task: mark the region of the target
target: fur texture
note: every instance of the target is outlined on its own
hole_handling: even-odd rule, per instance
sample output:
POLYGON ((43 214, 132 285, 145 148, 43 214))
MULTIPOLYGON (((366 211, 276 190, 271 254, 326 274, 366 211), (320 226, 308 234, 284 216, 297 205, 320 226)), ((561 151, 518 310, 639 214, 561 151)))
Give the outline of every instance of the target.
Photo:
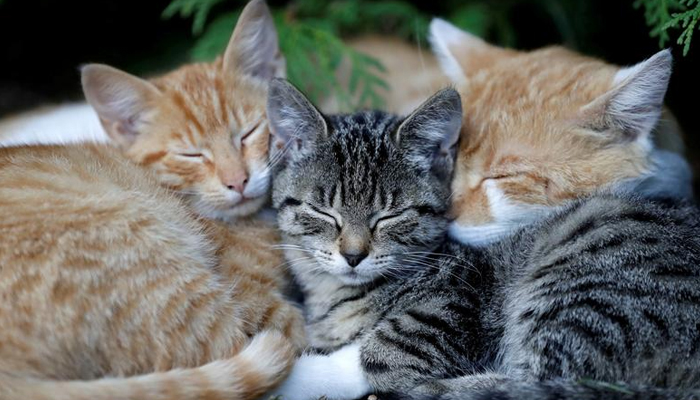
POLYGON ((253 214, 268 200, 270 173, 267 162, 269 132, 265 116, 265 105, 268 81, 275 76, 285 76, 285 64, 278 47, 277 35, 269 10, 262 0, 254 0, 243 11, 224 54, 213 62, 186 65, 160 77, 145 80, 105 65, 91 64, 82 68, 82 83, 86 99, 94 111, 83 105, 66 106, 50 112, 13 119, 0 128, 3 145, 30 143, 60 143, 110 139, 130 160, 154 170, 163 185, 180 193, 202 216, 226 220, 253 214), (96 119, 102 124, 103 131, 95 127, 96 119))
POLYGON ((282 298, 285 283, 282 256, 271 248, 278 240, 275 230, 260 223, 239 223, 234 232, 217 223, 195 218, 183 203, 158 186, 155 176, 123 159, 114 148, 108 146, 10 147, 0 151, 0 266, 0 326, 0 377, 3 399, 46 398, 167 398, 200 399, 208 392, 230 399, 254 398, 274 386, 287 371, 296 353, 305 345, 300 312, 282 298), (251 337, 256 339, 245 347, 251 337))
POLYGON ((491 245, 480 248, 445 239, 450 181, 454 157, 449 149, 459 130, 459 98, 454 90, 441 91, 403 121, 379 112, 323 117, 291 86, 274 80, 267 112, 275 135, 288 143, 286 158, 273 183, 273 198, 287 245, 287 256, 306 294, 308 339, 319 354, 304 356, 279 393, 291 400, 310 399, 319 394, 314 385, 322 385, 330 398, 347 399, 358 397, 358 391, 397 392, 408 398, 493 398, 503 387, 508 397, 525 396, 530 390, 547 399, 558 393, 605 396, 611 389, 604 382, 627 382, 633 395, 649 385, 675 389, 667 392, 655 389, 651 392, 671 398, 691 394, 700 378, 698 355, 700 300, 700 212, 694 206, 675 200, 650 200, 619 191, 598 191, 558 206, 540 220, 491 245), (599 389, 581 388, 580 379, 600 380, 599 389), (335 385, 321 371, 345 371, 335 385))
MULTIPOLYGON (((538 220, 549 211, 567 201, 605 187, 620 186, 635 189, 648 196, 688 197, 692 192, 689 166, 682 156, 654 149, 652 131, 657 127, 671 71, 672 58, 668 50, 661 51, 647 60, 629 68, 622 68, 557 47, 524 52, 496 47, 437 18, 431 25, 432 44, 445 72, 458 87, 466 109, 453 189, 452 215, 455 219, 450 232, 457 239, 477 245, 487 244, 512 232, 519 226, 538 220), (676 182, 673 186, 662 183, 669 180, 676 182)), ((660 142, 667 143, 664 136, 679 136, 670 124, 662 124, 660 142)))

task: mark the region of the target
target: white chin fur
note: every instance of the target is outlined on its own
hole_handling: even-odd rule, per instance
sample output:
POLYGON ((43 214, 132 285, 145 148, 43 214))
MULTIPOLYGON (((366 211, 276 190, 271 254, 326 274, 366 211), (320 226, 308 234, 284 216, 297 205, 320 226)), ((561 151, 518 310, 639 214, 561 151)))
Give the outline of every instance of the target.
POLYGON ((449 232, 450 237, 462 243, 474 246, 484 246, 497 241, 509 235, 519 228, 539 219, 551 209, 543 205, 521 204, 513 202, 501 191, 493 180, 487 180, 484 185, 489 202, 489 206, 494 222, 478 225, 461 225, 456 222, 450 223, 449 232))
POLYGON ((450 224, 449 231, 450 237, 464 244, 475 246, 485 246, 507 236, 521 225, 517 223, 496 223, 474 226, 461 226, 454 222, 450 224))

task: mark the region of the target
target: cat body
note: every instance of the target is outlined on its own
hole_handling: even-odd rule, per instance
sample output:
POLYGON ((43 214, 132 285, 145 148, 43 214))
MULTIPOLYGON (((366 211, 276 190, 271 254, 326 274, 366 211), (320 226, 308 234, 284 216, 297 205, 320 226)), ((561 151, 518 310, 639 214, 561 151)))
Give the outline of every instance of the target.
POLYGON ((270 248, 278 239, 275 230, 260 223, 239 224, 234 232, 218 223, 197 218, 186 205, 159 186, 154 175, 123 159, 117 150, 107 145, 8 148, 0 150, 0 209, 2 214, 0 252, 0 292, 3 299, 0 314, 0 398, 200 398, 207 389, 228 398, 252 398, 273 386, 285 372, 304 342, 300 313, 282 297, 283 284, 282 257, 270 248))
POLYGON ((83 69, 84 90, 112 144, 7 147, 0 149, 0 299, 0 399, 255 399, 283 379, 305 342, 302 315, 283 295, 289 283, 276 229, 262 220, 239 220, 233 227, 217 221, 257 212, 268 194, 268 133, 264 110, 268 81, 279 72, 280 60, 272 17, 263 0, 254 0, 245 7, 224 56, 209 64, 191 64, 148 82, 107 66, 91 65, 83 69))
MULTIPOLYGON (((310 345, 331 355, 315 360, 321 365, 334 357, 333 351, 354 349, 359 372, 367 380, 354 389, 382 392, 403 392, 407 398, 433 397, 463 399, 492 393, 503 385, 521 382, 519 391, 506 394, 515 399, 538 387, 535 381, 580 381, 625 382, 627 389, 660 386, 675 389, 697 389, 700 372, 697 350, 700 334, 696 322, 700 312, 700 272, 699 213, 694 206, 672 206, 622 195, 601 194, 561 207, 549 218, 513 234, 509 239, 484 248, 474 248, 450 241, 421 255, 408 255, 396 262, 393 272, 405 274, 358 287, 326 282, 332 278, 302 279, 307 294, 314 307, 307 314, 310 345)), ((298 367, 285 387, 296 399, 306 389, 302 384, 315 385, 315 377, 302 374, 307 369, 298 367)), ((331 398, 352 398, 357 392, 338 393, 337 388, 326 388, 331 398)), ((691 393, 678 391, 678 397, 691 393)))
MULTIPOLYGON (((696 207, 676 200, 650 200, 620 191, 599 191, 559 206, 546 217, 493 244, 477 248, 444 238, 449 221, 445 214, 450 198, 450 181, 462 116, 459 97, 454 90, 441 91, 405 119, 377 112, 325 118, 289 85, 276 80, 271 87, 268 113, 275 136, 289 145, 284 166, 274 175, 273 198, 292 268, 305 293, 307 330, 310 346, 318 352, 301 358, 277 393, 289 399, 309 399, 324 395, 334 399, 357 398, 371 392, 403 393, 398 397, 488 398, 500 384, 511 384, 523 390, 504 393, 513 398, 538 390, 547 395, 549 386, 576 393, 575 382, 581 379, 691 389, 700 378, 697 348, 700 332, 695 322, 700 314, 700 213, 696 207)), ((662 392, 666 395, 687 395, 691 392, 662 392)))

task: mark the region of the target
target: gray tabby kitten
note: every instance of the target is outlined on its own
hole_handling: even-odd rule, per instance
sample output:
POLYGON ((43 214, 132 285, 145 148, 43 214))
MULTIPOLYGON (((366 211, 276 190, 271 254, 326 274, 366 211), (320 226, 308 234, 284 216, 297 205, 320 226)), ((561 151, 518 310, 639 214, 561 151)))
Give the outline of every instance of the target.
POLYGON ((645 389, 644 385, 685 389, 700 382, 700 214, 693 206, 605 192, 570 203, 543 220, 492 246, 476 249, 447 239, 445 213, 461 116, 460 96, 452 88, 440 91, 404 120, 378 111, 324 118, 292 85, 278 79, 271 85, 267 113, 283 160, 273 182, 273 201, 286 242, 288 258, 306 296, 308 337, 318 353, 302 357, 278 392, 286 400, 316 399, 323 394, 332 399, 354 399, 371 392, 398 393, 407 398, 536 398, 563 397, 580 398, 687 397, 691 392, 645 389), (631 386, 614 386, 597 382, 625 382, 631 386))

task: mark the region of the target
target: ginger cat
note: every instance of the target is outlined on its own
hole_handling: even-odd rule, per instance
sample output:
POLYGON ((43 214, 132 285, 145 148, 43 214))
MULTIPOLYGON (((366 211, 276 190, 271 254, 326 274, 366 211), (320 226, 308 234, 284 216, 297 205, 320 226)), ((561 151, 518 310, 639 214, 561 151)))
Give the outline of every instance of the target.
MULTIPOLYGON (((691 197, 690 167, 680 155, 654 148, 651 134, 658 124, 671 71, 672 57, 667 49, 632 67, 622 68, 555 46, 528 52, 496 47, 439 19, 435 19, 430 26, 433 46, 445 72, 457 86, 461 94, 465 112, 453 186, 451 235, 462 242, 480 245, 499 239, 520 225, 534 221, 557 205, 604 187, 623 187, 651 196, 691 197)), ((668 148, 678 145, 667 136, 679 138, 678 126, 667 124, 664 128, 668 148)))
POLYGON ((253 399, 272 388, 284 376, 304 344, 303 320, 299 311, 283 299, 280 278, 281 256, 269 257, 270 246, 279 240, 274 231, 240 223, 235 233, 216 222, 195 218, 186 205, 158 185, 152 173, 123 159, 113 147, 102 145, 15 147, 0 150, 0 270, 0 399, 203 399, 212 396, 227 399, 253 399))
MULTIPOLYGON (((301 313, 281 295, 287 283, 282 254, 273 248, 279 241, 276 230, 259 221, 238 221, 235 230, 192 213, 207 214, 205 192, 225 185, 231 192, 254 184, 267 194, 267 123, 264 117, 268 81, 279 72, 281 60, 269 11, 262 0, 254 0, 245 7, 224 57, 212 63, 187 66, 151 83, 101 65, 85 68, 86 89, 105 126, 122 150, 109 145, 29 146, 0 148, 0 312, 0 399, 252 399, 265 393, 281 380, 305 342, 301 313), (228 182, 231 165, 234 172, 251 171, 250 182, 228 182), (180 154, 186 144, 197 148, 202 155, 180 154), (167 188, 183 191, 194 210, 167 188), (138 164, 123 158, 123 151, 138 164)), ((234 213, 214 215, 222 219, 256 210, 262 202, 252 198, 247 205, 232 200, 234 213)))
POLYGON ((12 118, 0 125, 1 145, 68 143, 86 141, 103 141, 108 136, 130 160, 156 171, 162 184, 184 196, 199 214, 211 218, 230 220, 257 212, 268 198, 270 169, 267 161, 269 133, 265 116, 265 104, 268 80, 285 75, 285 62, 279 50, 276 31, 269 12, 263 2, 255 1, 250 3, 239 21, 224 54, 213 62, 188 64, 157 78, 145 80, 105 65, 91 64, 82 68, 82 84, 87 101, 94 111, 90 111, 87 105, 78 104, 12 118), (95 126, 97 120, 103 127, 102 137, 95 126), (42 133, 35 134, 35 129, 43 129, 42 133), (72 122, 73 130, 65 130, 72 122), (3 126, 10 131, 2 132, 3 126))

